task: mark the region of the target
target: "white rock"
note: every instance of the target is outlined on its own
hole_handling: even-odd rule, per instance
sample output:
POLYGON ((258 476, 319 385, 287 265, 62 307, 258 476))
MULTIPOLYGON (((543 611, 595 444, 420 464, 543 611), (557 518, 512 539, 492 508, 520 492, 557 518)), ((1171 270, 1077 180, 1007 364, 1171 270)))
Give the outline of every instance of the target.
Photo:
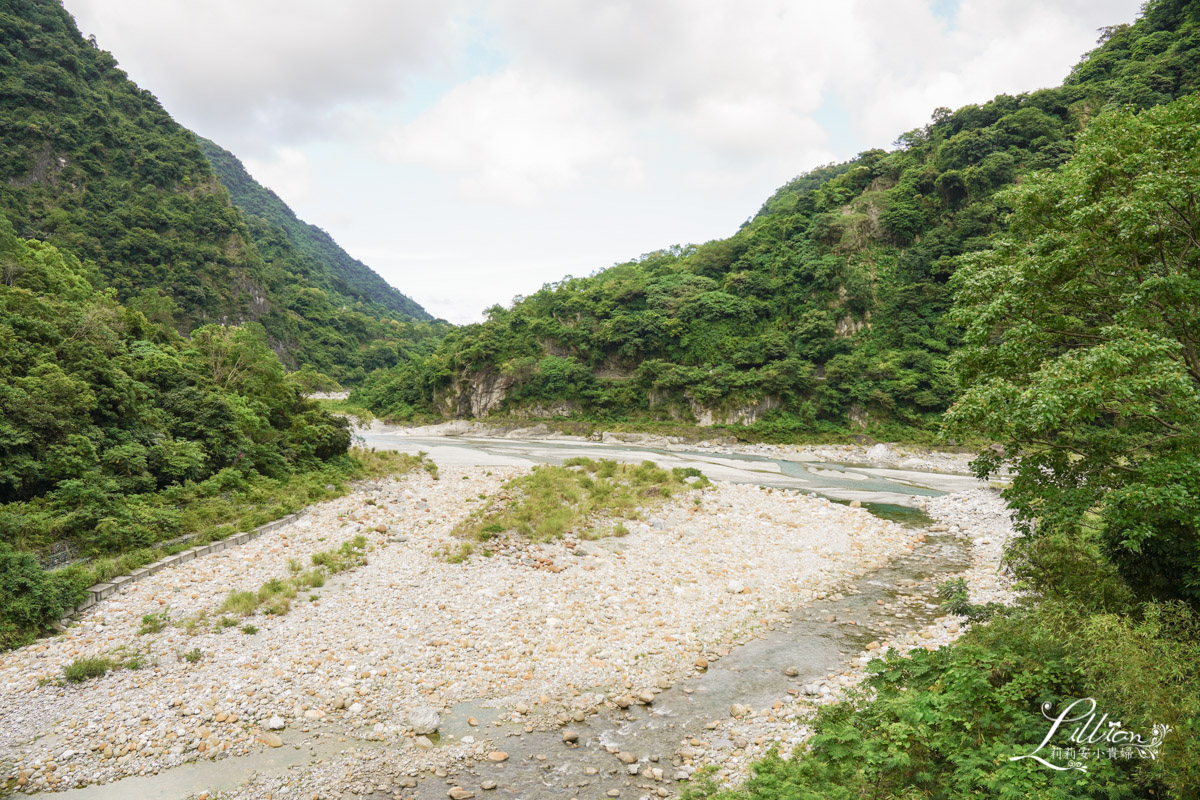
POLYGON ((417 735, 428 735, 436 732, 441 722, 440 715, 437 710, 427 706, 423 706, 410 709, 407 713, 407 723, 417 735))

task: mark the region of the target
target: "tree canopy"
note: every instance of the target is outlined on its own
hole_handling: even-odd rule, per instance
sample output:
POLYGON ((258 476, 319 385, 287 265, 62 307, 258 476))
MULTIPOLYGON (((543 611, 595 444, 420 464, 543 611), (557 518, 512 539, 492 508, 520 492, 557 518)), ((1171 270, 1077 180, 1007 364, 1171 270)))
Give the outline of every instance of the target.
MULTIPOLYGON (((1075 156, 1059 170, 1035 174, 1003 198, 1013 209, 1009 230, 991 250, 968 257, 955 277, 958 305, 953 317, 964 327, 964 346, 954 357, 963 392, 948 417, 957 430, 979 432, 998 440, 1018 459, 1013 487, 1006 494, 1034 537, 1095 528, 1106 551, 1133 589, 1146 597, 1200 599, 1200 326, 1200 97, 1191 96, 1137 113, 1126 109, 1100 115, 1077 142, 1075 156)), ((994 473, 1002 458, 992 451, 977 463, 981 474, 994 473)))

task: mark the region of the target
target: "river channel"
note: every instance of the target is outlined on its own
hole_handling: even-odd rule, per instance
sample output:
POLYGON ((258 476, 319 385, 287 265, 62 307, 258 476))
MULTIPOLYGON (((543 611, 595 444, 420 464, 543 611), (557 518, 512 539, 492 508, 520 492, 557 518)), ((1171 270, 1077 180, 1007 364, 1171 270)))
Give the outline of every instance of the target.
MULTIPOLYGON (((869 643, 921 628, 938 615, 934 588, 938 582, 969 567, 968 541, 951 534, 930 532, 924 545, 853 581, 834 597, 797 608, 771 630, 725 653, 712 653, 709 668, 660 692, 652 704, 609 709, 566 726, 579 735, 577 744, 564 744, 561 729, 530 732, 511 712, 478 702, 455 705, 444 713, 436 746, 445 746, 468 737, 489 737, 510 756, 502 763, 478 762, 445 775, 420 774, 414 787, 398 775, 378 792, 343 796, 386 800, 401 786, 404 797, 445 798, 450 787, 460 786, 479 797, 534 800, 608 798, 615 789, 623 799, 678 795, 678 765, 671 762, 681 743, 699 737, 719 749, 738 750, 734 741, 723 741, 720 726, 729 719, 732 703, 761 709, 804 693, 808 686, 843 667, 869 643), (658 782, 644 775, 657 767, 666 776, 658 782), (617 759, 617 752, 637 756, 633 765, 617 759)), ((921 511, 924 499, 979 486, 971 476, 884 468, 865 464, 793 461, 748 454, 587 442, 413 435, 378 423, 357 433, 367 447, 427 454, 437 463, 491 466, 557 463, 578 456, 695 467, 711 478, 818 494, 843 502, 858 501, 874 513, 911 526, 925 527, 932 521, 921 511)), ((153 776, 129 778, 113 784, 70 790, 57 795, 71 800, 178 799, 235 788, 256 774, 280 775, 352 753, 360 757, 381 745, 352 737, 342 743, 326 737, 290 740, 288 746, 237 758, 183 765, 153 776)))

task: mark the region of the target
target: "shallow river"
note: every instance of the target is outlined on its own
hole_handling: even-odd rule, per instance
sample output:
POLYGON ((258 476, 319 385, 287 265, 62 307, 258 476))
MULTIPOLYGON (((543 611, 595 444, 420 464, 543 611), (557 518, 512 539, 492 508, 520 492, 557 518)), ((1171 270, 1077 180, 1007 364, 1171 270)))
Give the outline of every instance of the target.
MULTIPOLYGON (((493 466, 556 463, 579 456, 637 462, 649 459, 667 467, 695 467, 711 479, 797 490, 822 495, 832 499, 877 505, 921 508, 922 499, 978 487, 983 484, 968 475, 886 468, 865 464, 797 461, 745 454, 706 452, 683 449, 662 449, 626 444, 603 444, 584 441, 558 441, 448 436, 426 437, 406 435, 403 429, 375 422, 370 428, 360 429, 355 433, 368 448, 415 453, 423 451, 440 464, 464 464, 493 466)), ((882 516, 891 516, 886 508, 875 509, 882 516)))

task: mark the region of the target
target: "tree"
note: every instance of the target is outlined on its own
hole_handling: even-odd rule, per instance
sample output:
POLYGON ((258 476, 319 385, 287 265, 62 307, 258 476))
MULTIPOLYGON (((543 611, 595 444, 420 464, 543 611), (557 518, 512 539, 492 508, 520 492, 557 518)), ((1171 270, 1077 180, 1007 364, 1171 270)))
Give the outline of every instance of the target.
MULTIPOLYGON (((1015 479, 1006 494, 1030 543, 1055 535, 1071 540, 1094 537, 1132 590, 1142 598, 1181 598, 1200 605, 1200 97, 1191 96, 1143 112, 1115 111, 1098 117, 1078 140, 1075 157, 1058 171, 1036 174, 1004 198, 1013 209, 1009 230, 991 250, 965 257, 955 278, 957 320, 965 329, 965 347, 953 359, 963 393, 948 415, 952 430, 994 437, 1015 459, 1015 479)), ((988 450, 975 464, 980 476, 997 472, 1001 455, 988 450)))

